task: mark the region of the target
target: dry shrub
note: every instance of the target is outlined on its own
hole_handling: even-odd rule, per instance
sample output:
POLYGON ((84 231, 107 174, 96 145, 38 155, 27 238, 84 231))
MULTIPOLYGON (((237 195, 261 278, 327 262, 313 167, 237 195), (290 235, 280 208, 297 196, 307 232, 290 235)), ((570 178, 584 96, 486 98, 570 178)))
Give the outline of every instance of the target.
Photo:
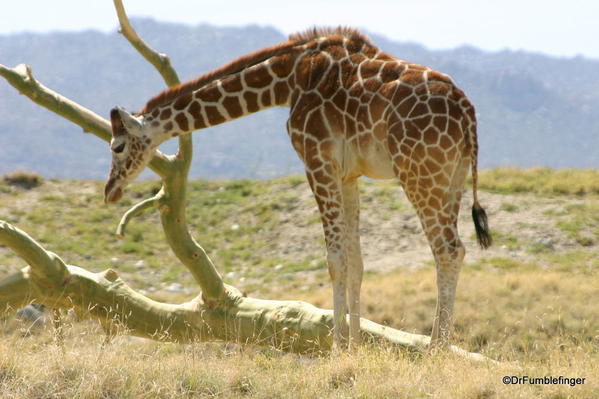
POLYGON ((34 172, 19 170, 13 172, 3 176, 3 180, 9 185, 19 187, 25 189, 29 189, 34 188, 42 184, 43 180, 41 176, 34 172))

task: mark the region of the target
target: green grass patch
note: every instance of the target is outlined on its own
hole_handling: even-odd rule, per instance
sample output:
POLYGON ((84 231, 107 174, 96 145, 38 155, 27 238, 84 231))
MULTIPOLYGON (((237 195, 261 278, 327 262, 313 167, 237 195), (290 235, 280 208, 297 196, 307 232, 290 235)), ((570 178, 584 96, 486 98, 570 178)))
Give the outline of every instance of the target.
POLYGON ((569 272, 581 272, 586 273, 597 272, 599 269, 599 254, 596 252, 584 250, 576 250, 572 251, 565 251, 554 253, 544 255, 539 261, 548 268, 569 272))
POLYGON ((501 208, 501 210, 512 213, 513 212, 517 212, 519 208, 515 205, 510 203, 502 203, 501 208))
POLYGON ((287 178, 287 182, 291 185, 292 188, 294 188, 300 185, 306 183, 307 185, 307 181, 305 177, 301 176, 291 176, 287 178))
POLYGON ((503 257, 492 257, 490 258, 481 258, 475 261, 471 262, 467 262, 464 267, 468 270, 489 270, 489 268, 494 268, 502 270, 523 269, 529 269, 537 266, 527 263, 523 262, 520 260, 511 258, 503 257))
POLYGON ((599 202, 595 201, 587 203, 566 205, 561 212, 556 212, 554 217, 557 219, 556 223, 559 228, 566 233, 568 237, 574 240, 581 245, 586 246, 593 246, 599 239, 599 202))
POLYGON ((505 270, 509 270, 517 268, 522 266, 522 262, 514 259, 508 258, 499 257, 495 257, 487 260, 488 265, 500 269, 505 270))
POLYGON ((529 247, 527 248, 527 252, 531 254, 537 254, 550 253, 554 251, 551 247, 541 243, 534 243, 529 247))
MULTIPOLYGON (((514 234, 492 229, 491 232, 494 241, 494 245, 502 246, 506 246, 508 249, 513 250, 519 248, 521 244, 518 239, 518 237, 514 234)), ((473 239, 477 238, 474 234, 473 239)))
POLYGON ((590 169, 588 170, 577 170, 571 169, 555 170, 547 168, 534 168, 530 169, 510 168, 497 168, 490 170, 484 170, 479 172, 478 186, 481 189, 499 193, 533 193, 543 195, 599 195, 599 171, 590 169))

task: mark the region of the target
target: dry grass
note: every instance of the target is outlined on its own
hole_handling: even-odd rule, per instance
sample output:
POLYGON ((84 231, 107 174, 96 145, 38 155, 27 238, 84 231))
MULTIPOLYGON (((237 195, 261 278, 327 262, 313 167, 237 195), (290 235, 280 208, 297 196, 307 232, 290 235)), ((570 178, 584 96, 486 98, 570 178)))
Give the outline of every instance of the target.
MULTIPOLYGON (((385 348, 363 348, 356 353, 317 358, 284 354, 269 348, 240 347, 221 344, 177 345, 155 343, 121 336, 103 351, 101 331, 92 322, 68 326, 64 352, 53 343, 51 330, 23 339, 12 321, 4 322, 5 336, 0 343, 0 390, 5 398, 196 398, 207 397, 232 398, 396 398, 596 398, 599 394, 599 308, 591 300, 599 296, 596 270, 546 270, 529 265, 507 270, 475 265, 463 269, 456 308, 456 342, 467 349, 479 351, 503 361, 505 365, 477 364, 446 354, 416 358, 385 348), (506 375, 538 377, 558 376, 586 378, 584 385, 504 385, 501 378, 506 375)), ((363 310, 368 318, 410 331, 425 333, 429 332, 434 303, 434 273, 432 269, 402 270, 390 275, 369 277, 365 282, 363 310)), ((272 297, 302 298, 320 306, 330 306, 330 290, 328 285, 302 293, 291 292, 282 285, 280 291, 270 292, 272 297)))
POLYGON ((505 365, 475 364, 454 356, 442 355, 414 360, 394 351, 368 347, 350 355, 338 355, 316 359, 249 348, 229 352, 215 345, 176 346, 122 340, 103 350, 98 347, 98 336, 69 340, 64 353, 52 344, 40 343, 36 345, 22 340, 3 342, 0 364, 0 387, 3 398, 196 398, 203 397, 236 398, 347 398, 417 398, 432 397, 455 398, 596 398, 599 390, 596 379, 599 369, 595 358, 581 351, 566 354, 556 352, 544 363, 523 362, 519 365, 505 365), (506 375, 586 377, 586 384, 573 387, 568 385, 504 385, 501 378, 506 375))
MULTIPOLYGON (((508 271, 489 266, 481 268, 477 265, 465 267, 461 273, 456 303, 455 332, 455 343, 472 351, 481 352, 499 360, 527 359, 533 361, 545 361, 547 353, 558 347, 564 350, 574 350, 581 345, 591 347, 599 343, 599 307, 589 303, 589 298, 599 298, 597 271, 570 270, 566 271, 549 270, 531 265, 508 271)), ((368 279, 363 288, 362 308, 366 318, 407 331, 422 334, 430 334, 436 299, 435 275, 433 267, 413 270, 402 270, 389 275, 368 279)), ((332 299, 328 285, 323 289, 303 294, 304 298, 319 307, 332 308, 332 299)), ((281 293, 272 293, 273 298, 297 299, 298 295, 281 293)))

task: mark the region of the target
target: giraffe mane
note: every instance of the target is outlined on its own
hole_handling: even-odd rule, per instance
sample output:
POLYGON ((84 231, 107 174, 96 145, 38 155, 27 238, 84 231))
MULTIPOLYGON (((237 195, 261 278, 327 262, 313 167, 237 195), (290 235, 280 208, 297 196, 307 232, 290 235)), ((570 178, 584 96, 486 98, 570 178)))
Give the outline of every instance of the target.
POLYGON ((352 40, 363 42, 369 45, 373 45, 369 37, 356 28, 346 26, 330 27, 318 27, 314 26, 306 30, 289 35, 289 40, 296 42, 307 42, 318 38, 337 35, 345 37, 352 40))
POLYGON ((347 27, 325 28, 320 28, 314 27, 303 32, 290 35, 288 41, 262 49, 240 57, 225 65, 212 71, 206 73, 194 79, 164 90, 149 100, 144 106, 136 115, 140 115, 150 113, 156 108, 166 104, 174 100, 180 96, 187 94, 196 90, 215 80, 219 79, 225 76, 237 73, 248 67, 259 63, 274 56, 279 55, 289 50, 295 46, 300 45, 320 37, 339 35, 349 38, 353 40, 360 41, 370 44, 369 38, 356 29, 347 27))

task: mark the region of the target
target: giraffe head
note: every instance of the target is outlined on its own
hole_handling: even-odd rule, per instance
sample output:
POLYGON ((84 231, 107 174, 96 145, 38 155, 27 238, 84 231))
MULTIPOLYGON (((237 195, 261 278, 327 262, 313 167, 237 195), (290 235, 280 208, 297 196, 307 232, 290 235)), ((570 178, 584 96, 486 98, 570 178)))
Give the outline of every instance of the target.
POLYGON ((110 143, 110 147, 112 154, 112 163, 108 181, 105 186, 105 194, 104 199, 105 203, 113 203, 118 201, 122 196, 125 188, 132 181, 143 171, 154 155, 157 145, 154 145, 148 124, 144 123, 144 117, 132 115, 120 107, 112 108, 111 113, 110 112, 113 138, 110 143))

